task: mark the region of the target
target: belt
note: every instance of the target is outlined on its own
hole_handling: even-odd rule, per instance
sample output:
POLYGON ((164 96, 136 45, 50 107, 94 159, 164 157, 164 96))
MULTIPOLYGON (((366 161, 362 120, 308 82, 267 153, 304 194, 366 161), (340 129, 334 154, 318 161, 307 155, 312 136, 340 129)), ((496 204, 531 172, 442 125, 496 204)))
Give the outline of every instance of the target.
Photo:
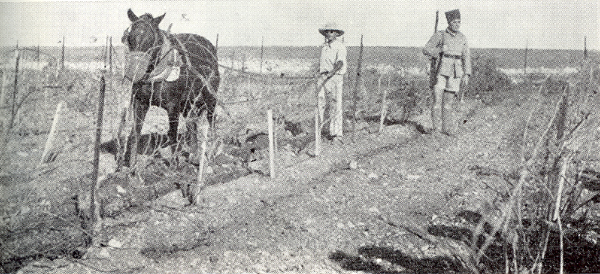
POLYGON ((463 56, 459 55, 443 54, 443 57, 451 58, 456 59, 462 59, 462 57, 463 56))

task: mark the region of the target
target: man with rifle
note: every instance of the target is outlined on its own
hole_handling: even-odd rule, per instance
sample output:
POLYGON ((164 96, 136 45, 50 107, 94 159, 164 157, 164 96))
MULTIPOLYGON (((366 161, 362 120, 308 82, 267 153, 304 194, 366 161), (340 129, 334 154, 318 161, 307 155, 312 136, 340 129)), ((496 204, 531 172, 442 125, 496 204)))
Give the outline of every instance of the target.
POLYGON ((465 35, 459 31, 461 23, 460 11, 457 9, 445 13, 448 24, 448 28, 444 30, 435 32, 423 49, 423 53, 430 58, 436 59, 436 63, 434 67, 435 83, 433 86, 433 103, 431 111, 432 123, 432 131, 439 132, 449 135, 456 135, 457 125, 453 117, 453 111, 452 106, 456 98, 459 94, 461 84, 466 87, 471 73, 471 63, 470 52, 465 35))

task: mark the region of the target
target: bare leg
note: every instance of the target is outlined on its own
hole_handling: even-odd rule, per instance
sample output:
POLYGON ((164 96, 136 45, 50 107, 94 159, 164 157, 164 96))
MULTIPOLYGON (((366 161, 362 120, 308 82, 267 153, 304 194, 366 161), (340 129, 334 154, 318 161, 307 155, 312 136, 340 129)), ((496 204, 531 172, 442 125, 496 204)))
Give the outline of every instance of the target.
POLYGON ((446 91, 443 95, 442 126, 442 132, 448 135, 452 135, 456 134, 456 125, 454 120, 453 105, 456 97, 456 93, 446 91))
POLYGON ((438 131, 442 130, 442 112, 443 96, 445 85, 445 80, 444 76, 438 76, 438 83, 434 86, 433 91, 433 100, 431 112, 432 128, 433 131, 438 131))

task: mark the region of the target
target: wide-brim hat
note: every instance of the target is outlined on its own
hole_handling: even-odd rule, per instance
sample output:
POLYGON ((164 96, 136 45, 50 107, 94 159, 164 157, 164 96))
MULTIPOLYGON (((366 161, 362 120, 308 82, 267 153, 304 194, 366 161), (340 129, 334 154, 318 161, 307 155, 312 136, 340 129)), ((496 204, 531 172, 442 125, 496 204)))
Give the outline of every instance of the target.
POLYGON ((319 27, 319 31, 324 37, 327 30, 328 31, 333 31, 337 32, 339 36, 343 35, 344 33, 344 31, 339 28, 336 23, 329 23, 320 28, 319 27))
POLYGON ((448 23, 450 23, 455 20, 457 19, 461 19, 461 17, 459 9, 454 9, 456 10, 452 10, 445 12, 445 15, 448 23))

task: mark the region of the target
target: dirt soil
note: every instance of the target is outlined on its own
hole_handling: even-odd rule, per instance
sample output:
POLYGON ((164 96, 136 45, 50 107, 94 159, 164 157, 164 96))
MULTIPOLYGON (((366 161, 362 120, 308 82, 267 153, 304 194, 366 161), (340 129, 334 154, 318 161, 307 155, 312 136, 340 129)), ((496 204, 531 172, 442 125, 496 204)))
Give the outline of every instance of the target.
POLYGON ((278 167, 275 180, 257 173, 226 183, 206 187, 201 195, 201 203, 196 206, 185 205, 179 190, 139 208, 133 208, 117 217, 106 219, 100 246, 89 249, 82 259, 63 258, 38 260, 21 269, 19 273, 329 273, 362 273, 445 272, 460 271, 460 266, 447 255, 447 250, 421 236, 433 224, 453 222, 458 211, 468 210, 485 213, 489 211, 496 191, 505 191, 506 184, 499 174, 513 173, 520 157, 523 124, 534 102, 527 100, 526 95, 515 93, 513 99, 496 106, 486 106, 476 100, 469 100, 457 106, 461 123, 460 133, 455 136, 421 133, 420 126, 429 126, 427 112, 408 123, 387 126, 382 133, 376 133, 377 122, 355 134, 347 133, 342 144, 324 143, 321 155, 317 157, 301 156, 303 160, 291 165, 278 167), (492 172, 482 175, 475 170, 483 168, 492 172))

